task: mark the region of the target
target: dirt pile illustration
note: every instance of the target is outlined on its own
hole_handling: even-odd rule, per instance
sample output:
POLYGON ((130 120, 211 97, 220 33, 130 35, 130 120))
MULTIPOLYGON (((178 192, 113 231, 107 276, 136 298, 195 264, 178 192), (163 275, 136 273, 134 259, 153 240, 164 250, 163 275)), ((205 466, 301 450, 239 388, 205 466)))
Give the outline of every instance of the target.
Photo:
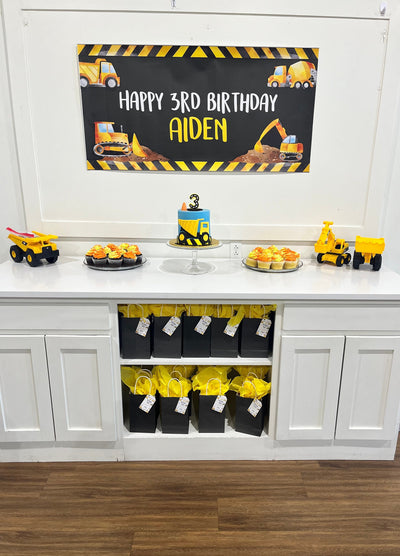
POLYGON ((280 153, 280 149, 267 145, 262 145, 262 152, 257 151, 254 149, 248 150, 246 154, 237 157, 231 162, 257 163, 277 163, 281 162, 279 157, 280 153))

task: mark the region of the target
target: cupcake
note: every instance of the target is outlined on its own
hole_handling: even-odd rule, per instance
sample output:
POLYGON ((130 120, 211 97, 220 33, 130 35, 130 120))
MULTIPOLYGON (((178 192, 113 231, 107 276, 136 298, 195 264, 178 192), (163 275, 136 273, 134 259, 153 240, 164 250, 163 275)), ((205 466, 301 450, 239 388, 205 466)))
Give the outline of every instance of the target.
POLYGON ((123 260, 122 256, 122 252, 116 249, 108 253, 108 265, 111 267, 116 268, 121 267, 123 260))
POLYGON ((126 266, 133 266, 137 264, 137 258, 136 254, 132 251, 124 251, 122 255, 123 265, 126 266))
POLYGON ((136 254, 138 264, 142 262, 143 257, 141 252, 138 246, 136 245, 130 245, 128 249, 128 251, 131 251, 136 254))
POLYGON ((86 252, 85 257, 85 261, 87 264, 92 265, 93 263, 92 258, 95 251, 99 249, 103 249, 101 245, 95 245, 92 247, 86 252))
POLYGON ((273 255, 272 256, 271 269, 275 270, 279 270, 283 269, 284 261, 283 257, 278 253, 277 253, 273 255))
POLYGON ((258 256, 257 263, 258 268, 263 269, 270 269, 272 260, 272 256, 270 254, 267 250, 264 250, 264 252, 258 256))
POLYGON ((107 254, 103 248, 99 249, 96 249, 93 254, 92 257, 92 261, 94 266, 105 266, 107 263, 107 254))
POLYGON ((260 247, 257 247, 251 251, 248 255, 246 259, 246 265, 253 267, 257 267, 258 265, 257 259, 262 252, 264 250, 260 247))
POLYGON ((287 269, 292 269, 297 268, 298 262, 298 260, 295 252, 290 252, 292 253, 286 253, 285 255, 284 268, 287 269))

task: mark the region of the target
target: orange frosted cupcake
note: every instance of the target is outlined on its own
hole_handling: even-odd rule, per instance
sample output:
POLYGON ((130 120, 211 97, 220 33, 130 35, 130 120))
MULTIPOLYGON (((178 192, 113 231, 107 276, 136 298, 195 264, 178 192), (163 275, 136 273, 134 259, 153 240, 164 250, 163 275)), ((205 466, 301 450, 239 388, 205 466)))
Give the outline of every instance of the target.
POLYGON ((122 255, 123 265, 126 266, 134 266, 136 263, 137 265, 137 258, 136 253, 135 253, 132 251, 124 251, 122 255))
POLYGON ((107 263, 107 254, 103 248, 99 249, 96 249, 93 254, 92 257, 93 264, 96 266, 105 266, 107 263))
POLYGON ((284 268, 287 269, 292 269, 297 268, 298 263, 298 259, 295 252, 290 252, 292 253, 286 253, 285 257, 284 268))
POLYGON ((263 269, 269 269, 271 268, 272 258, 271 254, 266 250, 264 250, 264 252, 258 256, 257 262, 258 264, 258 268, 263 269))

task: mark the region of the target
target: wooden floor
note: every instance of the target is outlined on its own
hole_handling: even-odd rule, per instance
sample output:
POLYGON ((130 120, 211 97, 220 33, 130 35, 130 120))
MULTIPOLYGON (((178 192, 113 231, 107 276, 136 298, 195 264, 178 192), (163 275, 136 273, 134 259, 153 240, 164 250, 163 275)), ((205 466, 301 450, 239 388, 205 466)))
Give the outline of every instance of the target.
POLYGON ((0 463, 0 554, 8 556, 107 555, 113 556, 240 555, 400 555, 400 448, 394 462, 217 462, 139 463, 129 462, 107 463, 0 463))

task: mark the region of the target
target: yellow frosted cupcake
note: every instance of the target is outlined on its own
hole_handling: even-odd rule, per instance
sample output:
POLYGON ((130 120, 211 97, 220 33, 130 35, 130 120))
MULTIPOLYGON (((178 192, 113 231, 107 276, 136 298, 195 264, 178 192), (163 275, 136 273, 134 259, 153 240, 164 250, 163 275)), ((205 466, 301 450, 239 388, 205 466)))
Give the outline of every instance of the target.
POLYGON ((277 253, 273 255, 272 256, 271 269, 275 270, 279 270, 283 269, 284 261, 283 257, 278 253, 277 253))
POLYGON ((246 265, 257 268, 256 267, 258 266, 258 262, 257 260, 261 251, 262 253, 262 249, 261 247, 257 247, 249 253, 246 259, 246 265))

